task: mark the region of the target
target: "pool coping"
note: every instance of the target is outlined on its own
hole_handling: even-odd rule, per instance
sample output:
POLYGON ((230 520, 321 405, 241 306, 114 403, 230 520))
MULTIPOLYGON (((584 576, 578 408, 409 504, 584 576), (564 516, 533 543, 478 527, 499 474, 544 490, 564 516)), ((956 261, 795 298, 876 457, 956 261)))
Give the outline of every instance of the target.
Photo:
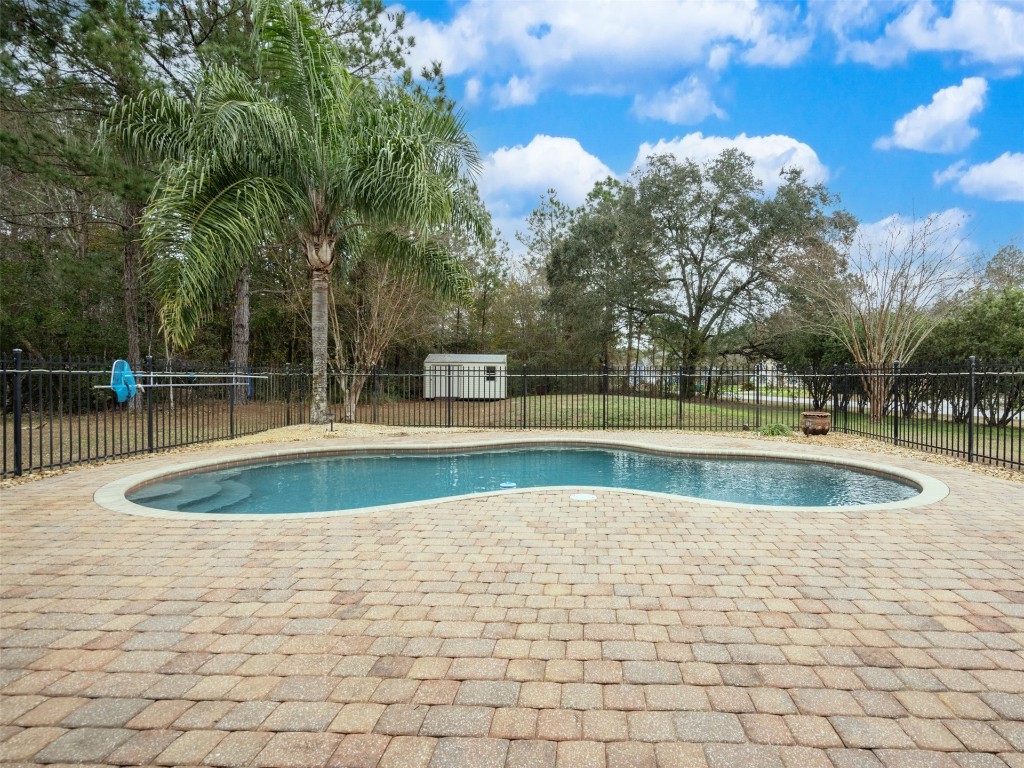
POLYGON ((503 495, 572 490, 590 493, 629 493, 689 503, 773 512, 854 513, 909 509, 937 503, 950 493, 946 484, 928 475, 898 467, 853 459, 817 456, 810 454, 741 449, 685 449, 619 438, 531 437, 518 436, 511 438, 497 436, 483 439, 456 440, 440 445, 433 443, 404 443, 400 446, 360 442, 339 447, 307 446, 209 458, 178 465, 171 469, 164 467, 131 474, 101 486, 94 492, 94 502, 114 512, 144 517, 198 521, 235 521, 305 519, 359 515, 424 506, 433 506, 459 500, 503 495), (420 453, 437 454, 469 449, 532 447, 541 445, 556 446, 633 449, 657 454, 706 458, 741 458, 806 462, 858 469, 911 482, 921 490, 916 496, 899 501, 874 504, 835 506, 793 506, 741 503, 628 488, 574 485, 503 489, 350 509, 289 513, 245 514, 180 512, 147 507, 127 500, 126 494, 140 486, 214 467, 227 467, 300 456, 389 453, 420 453))

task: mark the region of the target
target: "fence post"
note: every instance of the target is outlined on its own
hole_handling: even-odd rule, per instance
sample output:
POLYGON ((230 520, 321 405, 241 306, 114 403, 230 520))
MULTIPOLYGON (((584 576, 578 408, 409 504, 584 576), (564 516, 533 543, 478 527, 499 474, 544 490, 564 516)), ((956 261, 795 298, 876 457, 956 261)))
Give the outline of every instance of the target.
POLYGON ((229 376, 230 380, 229 393, 229 429, 231 438, 235 438, 235 365, 233 360, 229 362, 229 376))
MULTIPOLYGON (((838 365, 834 363, 832 374, 832 396, 833 406, 832 408, 834 418, 838 413, 840 400, 838 372, 838 365)), ((833 418, 833 422, 838 420, 833 418)))
POLYGON ((755 384, 755 429, 761 428, 761 364, 759 361, 755 366, 754 372, 755 384))
POLYGON ((602 429, 607 430, 607 404, 609 385, 609 366, 604 362, 602 371, 603 373, 602 400, 602 429))
POLYGON ((975 380, 976 362, 976 357, 972 355, 969 359, 968 402, 968 455, 967 459, 969 463, 973 463, 975 456, 975 432, 974 428, 976 400, 976 384, 975 380))
POLYGON ((899 441, 899 422, 900 400, 899 392, 900 374, 900 361, 894 361, 893 366, 893 385, 892 389, 893 399, 893 442, 896 446, 899 441))
POLYGON ((527 430, 527 365, 523 363, 521 376, 522 394, 522 429, 527 430))
POLYGON ((678 380, 678 384, 679 388, 677 400, 677 416, 678 426, 682 429, 683 419, 684 385, 684 370, 682 365, 677 366, 678 380))
POLYGON ((146 391, 147 411, 147 453, 154 453, 154 425, 153 402, 154 393, 153 388, 153 359, 152 355, 147 355, 145 359, 148 387, 146 391))
POLYGON ((21 371, 22 365, 22 351, 19 347, 13 350, 14 360, 13 421, 13 452, 13 463, 15 476, 21 476, 23 471, 22 458, 22 401, 21 397, 22 375, 21 371))
POLYGON ((291 392, 291 378, 290 363, 286 363, 285 368, 285 389, 286 411, 286 426, 291 426, 291 410, 290 406, 291 402, 290 396, 291 392))
POLYGON ((842 405, 843 427, 843 432, 848 434, 848 413, 850 398, 850 375, 848 362, 843 364, 843 392, 842 405))
POLYGON ((452 426, 453 405, 452 390, 452 367, 450 364, 446 366, 447 378, 446 376, 447 385, 447 428, 452 426))
POLYGON ((371 369, 371 402, 372 408, 371 419, 371 423, 377 424, 378 411, 377 388, 377 378, 378 368, 377 364, 374 364, 371 369))

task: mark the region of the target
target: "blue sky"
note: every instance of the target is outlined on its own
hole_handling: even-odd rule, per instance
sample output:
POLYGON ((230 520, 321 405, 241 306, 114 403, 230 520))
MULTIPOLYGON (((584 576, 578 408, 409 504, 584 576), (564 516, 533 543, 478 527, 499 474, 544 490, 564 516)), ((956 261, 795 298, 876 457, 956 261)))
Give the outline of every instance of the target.
POLYGON ((889 221, 938 214, 962 225, 969 249, 990 254, 1011 241, 1024 244, 1024 0, 806 0, 798 3, 757 0, 418 0, 389 6, 407 10, 407 31, 417 37, 412 64, 442 61, 451 93, 463 112, 485 160, 478 184, 499 229, 518 251, 514 235, 546 189, 553 186, 565 203, 579 205, 594 182, 610 174, 624 179, 654 150, 702 160, 735 145, 754 157, 757 171, 771 192, 781 166, 799 164, 809 179, 825 182, 868 230, 889 221))

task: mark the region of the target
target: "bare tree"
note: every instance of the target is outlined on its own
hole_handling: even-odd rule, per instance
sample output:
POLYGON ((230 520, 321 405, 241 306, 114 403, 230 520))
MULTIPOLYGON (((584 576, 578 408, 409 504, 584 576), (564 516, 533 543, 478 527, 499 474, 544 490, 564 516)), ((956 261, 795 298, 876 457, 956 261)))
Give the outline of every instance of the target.
POLYGON ((380 363, 389 346, 398 338, 409 339, 429 331, 430 325, 424 316, 434 305, 426 289, 414 277, 385 262, 364 260, 355 268, 349 288, 336 299, 332 322, 336 335, 346 350, 350 371, 341 370, 344 396, 344 421, 353 422, 360 396, 372 368, 380 363))
POLYGON ((886 222, 879 237, 862 231, 852 240, 847 256, 847 272, 840 280, 812 282, 809 289, 826 316, 821 328, 836 337, 849 351, 856 365, 862 369, 862 382, 868 397, 871 420, 878 421, 884 413, 892 384, 891 370, 895 362, 906 363, 949 310, 953 299, 968 286, 969 271, 959 252, 963 241, 959 234, 962 222, 940 214, 908 223, 896 215, 886 222))

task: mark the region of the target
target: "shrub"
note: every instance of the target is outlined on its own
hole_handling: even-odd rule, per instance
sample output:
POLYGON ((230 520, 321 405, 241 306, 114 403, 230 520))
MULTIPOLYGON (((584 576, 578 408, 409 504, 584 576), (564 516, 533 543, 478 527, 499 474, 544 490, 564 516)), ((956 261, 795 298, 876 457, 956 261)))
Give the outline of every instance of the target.
POLYGON ((764 425, 757 430, 757 434, 761 436, 789 436, 792 434, 792 430, 788 426, 781 424, 764 425))

